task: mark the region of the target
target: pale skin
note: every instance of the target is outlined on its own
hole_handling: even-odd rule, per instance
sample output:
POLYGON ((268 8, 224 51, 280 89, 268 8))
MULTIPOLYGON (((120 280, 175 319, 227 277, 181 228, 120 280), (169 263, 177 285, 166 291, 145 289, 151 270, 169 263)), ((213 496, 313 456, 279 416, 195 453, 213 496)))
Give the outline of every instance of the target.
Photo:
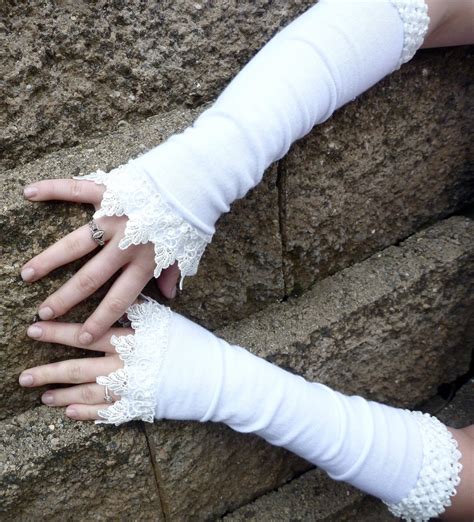
MULTIPOLYGON (((108 406, 104 401, 104 388, 94 382, 99 375, 105 375, 123 366, 110 343, 111 335, 126 335, 134 332, 129 329, 111 327, 125 312, 153 276, 154 264, 153 246, 149 244, 134 246, 124 250, 117 248, 126 224, 126 217, 104 217, 97 220, 99 227, 105 230, 106 245, 101 250, 92 239, 87 225, 76 230, 27 262, 22 268, 22 278, 29 283, 34 283, 55 269, 82 257, 97 249, 97 254, 90 260, 68 281, 38 306, 38 313, 42 321, 30 326, 27 334, 35 340, 103 352, 104 358, 83 358, 48 364, 25 370, 20 376, 20 385, 27 387, 40 387, 53 384, 71 384, 69 388, 51 389, 42 394, 42 403, 54 407, 66 407, 66 415, 73 420, 95 420, 99 418, 98 411, 108 406), (51 321, 60 317, 77 304, 90 296, 117 272, 121 272, 102 302, 84 324, 71 324, 51 321)), ((435 47, 474 43, 473 15, 474 11, 472 0, 428 0, 430 27, 423 47, 435 47)), ((463 456, 461 462, 463 466, 461 481, 452 505, 443 516, 446 520, 468 521, 474 518, 474 424, 461 430, 451 429, 463 456)), ((61 179, 36 182, 25 188, 25 197, 32 202, 55 200, 91 204, 97 209, 100 205, 104 188, 89 181, 61 179)), ((174 264, 162 272, 157 283, 163 295, 171 299, 175 296, 180 269, 174 264)))

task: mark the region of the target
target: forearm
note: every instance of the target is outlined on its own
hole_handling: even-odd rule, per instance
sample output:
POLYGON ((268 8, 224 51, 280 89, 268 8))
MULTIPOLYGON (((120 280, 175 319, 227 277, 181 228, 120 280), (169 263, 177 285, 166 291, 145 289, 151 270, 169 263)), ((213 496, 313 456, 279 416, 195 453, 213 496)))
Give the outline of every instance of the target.
POLYGON ((148 175, 156 187, 191 224, 203 232, 213 234, 215 222, 221 214, 228 211, 231 203, 244 195, 259 182, 267 166, 285 155, 292 143, 304 136, 316 125, 328 119, 334 111, 359 95, 410 58, 423 39, 425 19, 423 2, 414 0, 407 9, 404 3, 387 0, 321 0, 279 33, 243 68, 210 108, 187 130, 136 160, 135 165, 148 175))
POLYGON ((450 428, 450 431, 457 442, 461 455, 461 461, 462 469, 460 473, 460 482, 457 488, 457 492, 453 499, 452 504, 441 517, 443 520, 463 522, 469 520, 474 520, 474 498, 473 494, 474 480, 474 424, 463 429, 456 429, 450 428))
POLYGON ((223 422, 237 431, 257 434, 272 444, 284 447, 325 470, 335 479, 345 481, 385 501, 398 516, 412 516, 423 521, 442 512, 450 503, 459 479, 459 453, 452 437, 440 421, 423 414, 389 407, 357 397, 348 397, 317 383, 312 383, 277 367, 239 347, 230 345, 199 326, 153 302, 148 302, 133 308, 129 316, 136 331, 133 347, 119 338, 112 341, 125 356, 124 386, 117 388, 117 376, 99 377, 98 382, 123 395, 123 399, 100 413, 107 422, 120 423, 137 417, 146 420, 167 419, 223 422))
POLYGON ((222 213, 227 212, 234 200, 242 197, 260 181, 267 167, 286 154, 292 143, 306 135, 313 127, 329 118, 335 110, 353 99, 410 59, 422 42, 429 24, 424 0, 322 0, 277 34, 242 70, 223 92, 212 106, 200 116, 192 126, 108 176, 101 173, 94 178, 107 186, 102 211, 109 215, 120 213, 128 215, 131 222, 121 247, 151 240, 155 245, 157 265, 155 276, 176 259, 183 275, 195 274, 200 256, 215 231, 215 223, 222 213), (175 241, 161 241, 169 236, 175 241))
POLYGON ((427 35, 423 44, 423 48, 463 45, 474 43, 474 5, 472 0, 427 0, 428 10, 430 18, 430 23, 427 35))

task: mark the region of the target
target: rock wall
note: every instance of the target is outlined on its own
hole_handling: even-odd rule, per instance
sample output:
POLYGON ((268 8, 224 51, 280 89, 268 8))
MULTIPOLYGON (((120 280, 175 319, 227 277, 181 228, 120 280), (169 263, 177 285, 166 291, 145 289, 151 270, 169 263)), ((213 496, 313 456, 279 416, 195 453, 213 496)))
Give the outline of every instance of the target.
MULTIPOLYGON (((309 5, 309 1, 183 2, 146 3, 138 0, 88 3, 56 2, 3 3, 7 54, 3 106, 7 121, 3 134, 4 160, 0 182, 1 234, 0 301, 0 447, 8 449, 0 454, 0 517, 27 521, 40 515, 52 520, 109 520, 117 518, 148 520, 212 520, 235 511, 235 521, 254 511, 260 520, 272 520, 268 493, 290 481, 278 498, 281 520, 290 520, 296 505, 308 506, 315 520, 328 520, 337 513, 380 513, 358 493, 334 486, 303 461, 252 436, 239 435, 222 426, 167 422, 145 427, 137 422, 121 429, 76 423, 39 403, 39 391, 19 389, 17 376, 25 367, 78 354, 76 350, 36 343, 24 335, 42 299, 69 277, 83 262, 56 271, 44 281, 25 286, 18 273, 23 262, 89 219, 91 208, 56 203, 34 204, 22 200, 22 187, 33 180, 76 175, 100 168, 108 170, 145 151, 192 122, 245 61, 276 31, 309 5), (298 502, 299 495, 312 498, 310 503, 298 502)), ((474 185, 470 152, 473 112, 469 104, 472 58, 468 48, 424 52, 317 128, 267 171, 262 183, 219 221, 217 235, 205 254, 198 276, 186 279, 185 290, 173 304, 174 308, 282 367, 345 391, 410 408, 435 395, 438 386, 468 372, 474 332, 474 222, 467 216, 452 216, 474 201, 474 185)), ((68 320, 82 320, 93 310, 104 291, 66 316, 68 320)), ((152 284, 147 291, 157 296, 152 284)))
POLYGON ((142 0, 81 2, 62 0, 58 2, 34 0, 24 3, 5 0, 0 7, 6 50, 2 99, 2 113, 6 116, 7 125, 3 126, 2 143, 7 152, 3 160, 9 168, 17 161, 23 162, 36 158, 39 153, 77 144, 91 134, 112 130, 118 123, 138 120, 148 116, 182 107, 197 107, 212 100, 225 85, 263 44, 279 29, 312 4, 311 0, 275 1, 205 0, 201 2, 184 0, 146 2, 142 0))

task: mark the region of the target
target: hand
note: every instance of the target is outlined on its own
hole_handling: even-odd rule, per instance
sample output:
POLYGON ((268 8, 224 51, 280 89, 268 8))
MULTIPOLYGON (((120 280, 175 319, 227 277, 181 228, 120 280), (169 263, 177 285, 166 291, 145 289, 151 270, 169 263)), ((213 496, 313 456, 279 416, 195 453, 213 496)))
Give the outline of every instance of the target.
MULTIPOLYGON (((82 324, 77 324, 53 322, 38 322, 28 328, 28 335, 39 341, 66 345, 96 351, 104 352, 105 357, 99 357, 75 359, 52 363, 24 370, 20 376, 19 381, 20 385, 28 388, 44 386, 50 384, 71 384, 75 386, 49 390, 42 394, 42 402, 48 406, 57 407, 66 407, 66 415, 72 419, 79 420, 94 420, 99 419, 98 411, 110 405, 105 402, 105 388, 95 382, 96 378, 101 375, 107 375, 111 372, 123 367, 123 363, 115 352, 110 340, 113 335, 119 336, 132 334, 133 330, 129 328, 112 328, 101 338, 86 347, 78 341, 82 324)), ((119 398, 111 394, 114 401, 119 398)))
MULTIPOLYGON (((77 304, 92 294, 119 271, 123 271, 96 310, 83 325, 80 334, 80 341, 82 346, 88 345, 102 336, 114 322, 121 317, 153 276, 154 264, 154 246, 150 243, 130 247, 123 251, 117 246, 124 234, 127 218, 114 216, 100 218, 96 220, 99 227, 105 231, 105 246, 90 260, 67 282, 40 305, 38 311, 39 317, 43 320, 50 320, 61 316, 77 304)), ((95 250, 99 246, 91 237, 90 227, 86 224, 68 235, 25 264, 22 269, 21 274, 24 281, 29 282, 37 281, 55 269, 79 258, 95 250)), ((104 188, 90 181, 82 180, 58 179, 37 182, 25 188, 24 195, 31 201, 58 200, 92 204, 96 209, 100 207, 104 188)), ((179 270, 176 264, 162 272, 158 282, 159 289, 165 297, 171 298, 175 296, 179 270)))

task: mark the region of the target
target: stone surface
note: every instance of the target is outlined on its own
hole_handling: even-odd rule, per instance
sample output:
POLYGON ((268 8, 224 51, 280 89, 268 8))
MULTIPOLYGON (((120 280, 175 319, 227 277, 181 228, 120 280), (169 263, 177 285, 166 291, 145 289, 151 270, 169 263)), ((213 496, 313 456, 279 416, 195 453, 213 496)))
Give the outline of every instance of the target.
MULTIPOLYGON (((19 275, 22 264, 67 233, 88 221, 91 212, 88 208, 59 203, 29 203, 22 198, 22 187, 35 180, 84 174, 97 169, 109 170, 162 140, 177 128, 187 125, 197 113, 186 110, 176 110, 164 116, 151 118, 139 125, 123 127, 105 138, 89 141, 79 147, 58 152, 13 170, 4 172, 0 180, 0 252, 3 260, 0 269, 0 290, 3 296, 0 306, 0 378, 3 384, 0 394, 0 418, 26 409, 37 402, 38 390, 21 390, 17 384, 18 374, 24 369, 45 361, 63 357, 72 352, 57 346, 52 347, 26 338, 25 331, 35 315, 37 306, 76 271, 81 262, 57 271, 39 283, 28 285, 22 282, 19 275)), ((184 293, 175 300, 174 307, 210 327, 216 327, 229 321, 241 318, 284 296, 276 182, 276 170, 272 167, 261 185, 246 199, 235 204, 233 212, 223 217, 213 242, 203 258, 198 276, 186 279, 184 293)), ((104 291, 93 299, 75 309, 68 319, 83 320, 96 306, 104 291)))
POLYGON ((239 434, 223 425, 210 423, 206 424, 169 422, 161 422, 146 427, 160 482, 160 492, 164 510, 169 520, 211 520, 232 510, 277 487, 312 467, 305 461, 280 448, 272 447, 256 436, 239 434))
POLYGON ((294 146, 280 167, 285 273, 287 293, 299 293, 318 280, 405 238, 424 226, 452 213, 474 199, 474 178, 472 171, 471 135, 474 124, 474 109, 470 102, 473 88, 470 79, 473 60, 470 49, 425 52, 352 103, 339 111, 326 123, 315 128, 309 136, 294 146))
POLYGON ((3 64, 2 113, 6 121, 2 126, 1 147, 4 151, 3 159, 10 168, 15 161, 31 161, 41 153, 76 144, 86 136, 102 131, 109 131, 122 121, 136 121, 141 118, 181 107, 195 107, 213 99, 248 60, 276 31, 314 3, 310 0, 276 1, 270 0, 250 1, 191 2, 184 0, 165 2, 122 1, 74 2, 67 0, 59 2, 33 0, 26 5, 8 1, 0 5, 4 54, 3 64))
POLYGON ((341 511, 348 507, 352 508, 360 503, 364 495, 355 489, 343 483, 332 481, 322 470, 314 469, 278 489, 263 496, 251 503, 240 508, 222 519, 228 522, 242 522, 247 521, 270 522, 317 521, 330 521, 361 520, 357 519, 340 518, 341 511))
POLYGON ((22 521, 43 519, 52 521, 129 520, 163 520, 156 482, 143 431, 137 424, 119 428, 102 427, 89 423, 78 423, 65 418, 62 411, 40 407, 0 423, 0 519, 22 521))
POLYGON ((393 516, 388 510, 387 506, 383 504, 383 502, 376 498, 365 495, 361 501, 351 506, 347 506, 338 513, 336 518, 328 519, 332 522, 351 522, 355 521, 360 522, 394 522, 398 521, 402 522, 402 519, 393 516))
POLYGON ((434 395, 439 384, 451 381, 468 370, 471 353, 465 336, 474 317, 474 240, 474 222, 464 217, 453 217, 414 235, 400 245, 391 247, 372 257, 316 284, 312 289, 300 297, 281 304, 271 306, 247 319, 218 331, 226 340, 246 347, 258 355, 307 378, 325 383, 347 393, 356 393, 366 397, 400 406, 413 406, 434 395))

